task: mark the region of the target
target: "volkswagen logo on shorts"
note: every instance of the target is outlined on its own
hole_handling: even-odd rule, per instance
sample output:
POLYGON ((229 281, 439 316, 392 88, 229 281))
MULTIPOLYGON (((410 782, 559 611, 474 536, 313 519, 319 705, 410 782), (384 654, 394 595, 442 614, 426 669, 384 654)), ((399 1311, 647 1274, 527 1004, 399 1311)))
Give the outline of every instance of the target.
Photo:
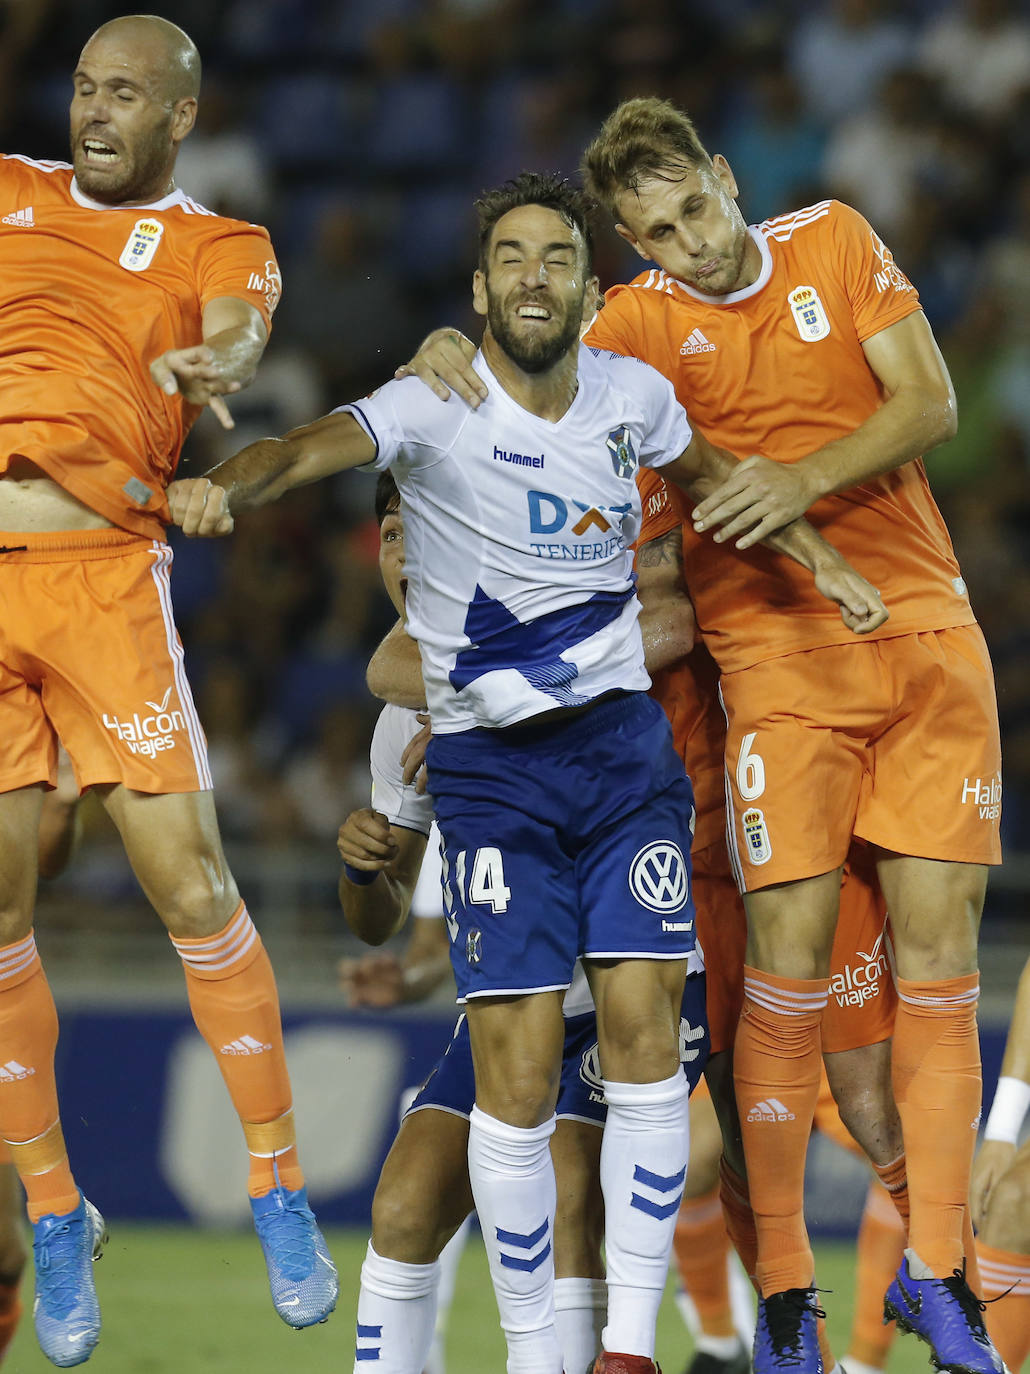
POLYGON ((466 954, 467 962, 471 965, 475 965, 479 963, 481 959, 481 931, 478 929, 472 929, 467 933, 466 942, 466 954))
POLYGON ((629 878, 631 889, 640 904, 653 912, 665 914, 680 910, 687 903, 689 892, 686 861, 679 847, 673 840, 652 842, 639 851, 630 865, 629 878))

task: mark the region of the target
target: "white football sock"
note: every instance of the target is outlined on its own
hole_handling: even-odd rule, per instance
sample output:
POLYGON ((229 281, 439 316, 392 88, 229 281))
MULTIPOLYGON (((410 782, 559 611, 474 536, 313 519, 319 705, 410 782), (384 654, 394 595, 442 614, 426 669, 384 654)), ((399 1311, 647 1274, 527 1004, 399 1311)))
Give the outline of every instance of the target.
POLYGON ((425 1374, 445 1374, 445 1342, 449 1313, 453 1299, 460 1260, 465 1248, 471 1223, 471 1217, 467 1217, 441 1252, 438 1262, 439 1268, 435 1325, 430 1351, 426 1361, 425 1374))
POLYGON ((366 1374, 372 1364, 377 1374, 422 1374, 433 1337, 439 1264, 416 1265, 385 1258, 377 1254, 370 1241, 362 1268, 357 1314, 357 1335, 354 1374, 366 1374))
POLYGON ((562 1357, 555 1326, 552 1235, 556 1201, 555 1180, 548 1143, 555 1126, 555 1117, 534 1128, 519 1128, 499 1121, 474 1106, 470 1118, 469 1149, 469 1174, 487 1252, 500 1319, 508 1345, 507 1374, 562 1374, 562 1357))
POLYGON ((664 1290, 689 1151, 688 1083, 681 1071, 671 1078, 654 1084, 603 1083, 608 1109, 601 1150, 600 1173, 605 1204, 608 1319, 603 1335, 604 1350, 653 1358, 657 1315, 664 1290))
POLYGON ((605 1323, 607 1304, 607 1286, 604 1279, 569 1277, 554 1280, 554 1296, 558 1334, 563 1354, 565 1374, 589 1374, 601 1349, 601 1333, 605 1323))

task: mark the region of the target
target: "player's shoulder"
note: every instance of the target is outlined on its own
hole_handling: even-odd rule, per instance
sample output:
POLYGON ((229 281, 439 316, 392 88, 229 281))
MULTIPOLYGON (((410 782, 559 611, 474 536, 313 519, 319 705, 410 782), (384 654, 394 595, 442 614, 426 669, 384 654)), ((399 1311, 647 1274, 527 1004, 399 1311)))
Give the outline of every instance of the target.
POLYGON ((166 208, 169 213, 178 215, 182 226, 199 237, 259 237, 270 242, 270 235, 264 226, 227 216, 208 208, 179 188, 169 196, 166 206, 155 206, 155 208, 166 208))
POLYGON ((476 413, 453 394, 445 402, 416 377, 406 377, 389 381, 349 408, 391 421, 400 439, 436 448, 444 448, 451 444, 460 431, 476 413))
POLYGON ((580 355, 580 372, 589 384, 621 393, 628 397, 664 397, 672 385, 665 376, 648 363, 635 356, 611 351, 591 344, 582 344, 580 355))
POLYGON ((0 154, 0 176, 6 181, 18 181, 24 183, 48 184, 65 191, 70 182, 73 169, 70 163, 56 160, 41 160, 15 153, 0 154))
POLYGON ((813 246, 839 237, 841 233, 868 232, 868 223, 858 211, 845 203, 835 199, 828 199, 763 221, 756 227, 766 240, 781 244, 813 246))

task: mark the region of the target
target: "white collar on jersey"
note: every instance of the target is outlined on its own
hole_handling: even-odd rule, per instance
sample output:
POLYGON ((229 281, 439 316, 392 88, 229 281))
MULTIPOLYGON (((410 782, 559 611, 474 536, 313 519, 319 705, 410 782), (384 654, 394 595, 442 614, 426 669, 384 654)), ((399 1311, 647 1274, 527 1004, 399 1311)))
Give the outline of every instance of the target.
POLYGON ((772 256, 765 236, 759 230, 757 226, 752 225, 747 228, 749 234, 759 250, 761 257, 761 267, 757 278, 751 285, 731 293, 715 296, 701 292, 676 278, 672 278, 682 290, 692 298, 711 306, 730 305, 749 298, 761 291, 770 278, 773 268, 772 256))
POLYGON ((70 192, 73 199, 82 207, 97 210, 160 211, 182 203, 185 199, 185 193, 177 187, 166 196, 155 202, 137 205, 112 205, 95 201, 80 190, 74 175, 70 184, 70 192))

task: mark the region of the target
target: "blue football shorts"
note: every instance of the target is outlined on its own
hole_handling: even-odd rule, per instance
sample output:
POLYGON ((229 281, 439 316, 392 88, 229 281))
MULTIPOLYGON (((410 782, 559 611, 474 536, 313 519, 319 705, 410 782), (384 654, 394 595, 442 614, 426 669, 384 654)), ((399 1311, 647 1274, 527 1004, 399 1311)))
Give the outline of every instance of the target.
MULTIPOLYGON (((603 1126, 606 1114, 597 1043, 596 1019, 593 1012, 566 1018, 562 1066, 556 1113, 559 1119, 571 1119, 603 1126)), ((407 1110, 437 1109, 468 1118, 475 1100, 474 1072, 468 1025, 464 1014, 458 1019, 451 1041, 407 1110)), ((687 976, 683 997, 680 1028, 680 1050, 683 1067, 691 1091, 696 1087, 708 1058, 708 1035, 705 1011, 705 975, 700 973, 687 976)))
POLYGON ((694 946, 694 912, 689 859, 694 797, 661 707, 643 693, 631 693, 605 699, 575 717, 492 730, 476 729, 432 738, 427 751, 428 781, 444 846, 444 902, 459 1000, 488 995, 514 995, 568 987, 577 955, 598 959, 684 959, 694 946))

